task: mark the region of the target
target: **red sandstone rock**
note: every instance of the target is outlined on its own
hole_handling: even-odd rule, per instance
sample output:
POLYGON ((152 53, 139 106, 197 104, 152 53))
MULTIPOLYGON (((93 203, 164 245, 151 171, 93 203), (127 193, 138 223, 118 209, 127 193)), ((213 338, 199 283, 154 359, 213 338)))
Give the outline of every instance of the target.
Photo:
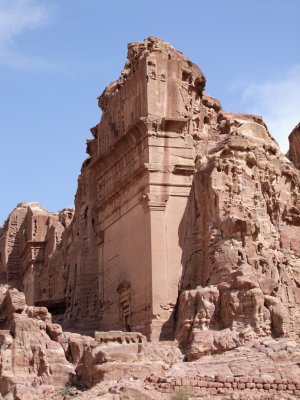
MULTIPOLYGON (((210 151, 195 177, 193 202, 199 211, 198 220, 189 234, 197 231, 201 239, 190 250, 185 249, 187 261, 196 252, 200 255, 195 262, 187 264, 182 287, 190 286, 192 276, 195 288, 200 294, 203 290, 196 287, 206 286, 218 289, 220 295, 213 300, 214 314, 207 322, 205 329, 210 329, 205 338, 211 337, 210 342, 211 352, 217 351, 212 339, 214 332, 228 328, 241 336, 236 344, 254 339, 256 337, 269 335, 271 330, 276 337, 299 331, 295 324, 299 314, 299 310, 295 300, 299 296, 298 279, 299 272, 298 261, 298 252, 296 248, 285 250, 287 234, 290 242, 299 234, 298 224, 292 221, 284 222, 287 211, 291 206, 291 196, 298 197, 299 174, 285 159, 263 125, 249 121, 240 116, 229 128, 227 137, 210 151), (242 334, 245 327, 250 327, 246 336, 242 334), (286 173, 288 177, 282 180, 281 176, 286 173)), ((192 347, 199 336, 197 311, 189 317, 192 322, 192 332, 189 322, 185 327, 191 332, 189 336, 180 332, 178 337, 180 341, 184 338, 185 346, 192 347)), ((189 291, 181 293, 177 319, 186 325, 186 301, 189 291)), ((200 357, 204 350, 199 350, 200 357)))
MULTIPOLYGON (((72 210, 51 215, 34 203, 22 204, 12 213, 2 232, 1 243, 8 243, 8 258, 0 269, 23 289, 30 303, 47 306, 64 326, 88 332, 94 329, 119 329, 140 331, 153 339, 173 338, 174 330, 182 348, 187 348, 197 341, 199 354, 222 351, 261 336, 297 334, 299 314, 297 303, 300 298, 299 285, 298 249, 299 245, 298 196, 299 173, 280 151, 261 118, 253 115, 223 112, 218 101, 203 93, 205 79, 200 69, 167 43, 153 37, 128 46, 128 61, 119 79, 107 87, 98 100, 103 112, 101 123, 91 130, 94 137, 88 144, 90 158, 84 163, 78 185, 75 216, 72 223, 72 210), (29 251, 34 252, 34 273, 26 265, 29 251), (146 279, 140 279, 140 264, 146 279), (134 251, 137 246, 141 249, 139 254, 134 251), (61 244, 57 246, 66 227, 61 244), (123 106, 125 100, 128 105, 126 111, 123 106)), ((290 136, 292 154, 296 154, 297 127, 290 136)))
POLYGON ((300 122, 294 129, 289 136, 289 145, 290 143, 288 154, 287 152, 287 157, 292 161, 295 166, 299 169, 300 165, 300 122))
POLYGON ((64 230, 69 225, 73 215, 73 209, 66 209, 56 213, 49 213, 37 203, 32 202, 30 203, 21 203, 12 211, 4 225, 0 230, 0 283, 7 282, 13 286, 23 291, 25 295, 27 304, 36 306, 41 296, 40 288, 41 270, 45 265, 47 260, 53 253, 60 241, 64 230))
MULTIPOLYGON (((183 371, 182 356, 174 343, 157 344, 159 340, 176 339, 187 360, 196 360, 199 371, 236 375, 230 388, 211 378, 206 393, 216 394, 218 390, 252 390, 252 382, 240 379, 240 375, 261 376, 263 381, 255 383, 257 390, 277 390, 270 381, 275 377, 299 376, 300 292, 300 224, 299 125, 291 133, 288 157, 284 157, 260 116, 224 112, 218 100, 204 93, 205 77, 198 67, 165 41, 151 37, 128 46, 128 60, 119 79, 108 86, 99 98, 102 115, 100 123, 90 130, 94 138, 87 142, 88 159, 83 163, 75 200, 75 213, 70 209, 50 214, 36 203, 21 203, 10 215, 0 233, 0 282, 10 284, 0 287, 0 314, 1 392, 10 395, 15 389, 20 398, 36 395, 24 384, 47 376, 49 387, 62 385, 73 368, 66 358, 76 367, 77 380, 89 387, 104 380, 127 378, 144 378, 153 369, 161 376, 172 364, 183 371), (114 331, 89 337, 95 330, 114 331), (63 326, 81 333, 63 332, 63 326), (10 287, 22 289, 25 295, 10 287), (153 342, 146 343, 145 336, 153 342)), ((161 382, 163 392, 171 390, 170 382, 161 382)), ((293 394, 296 389, 292 381, 288 390, 293 394)), ((119 387, 114 395, 123 396, 119 387)))
MULTIPOLYGON (((45 320, 51 319, 46 309, 31 307, 27 313, 24 294, 19 292, 15 289, 8 289, 0 307, 2 318, 0 324, 0 393, 7 398, 16 390, 16 398, 24 399, 28 399, 32 391, 28 386, 40 379, 39 385, 47 384, 51 386, 50 392, 54 391, 53 387, 60 387, 67 384, 74 374, 74 367, 66 360, 64 351, 60 344, 51 340, 46 332, 46 325, 45 320)), ((49 398, 48 388, 43 387, 48 394, 44 396, 41 392, 35 391, 35 398, 49 398)))

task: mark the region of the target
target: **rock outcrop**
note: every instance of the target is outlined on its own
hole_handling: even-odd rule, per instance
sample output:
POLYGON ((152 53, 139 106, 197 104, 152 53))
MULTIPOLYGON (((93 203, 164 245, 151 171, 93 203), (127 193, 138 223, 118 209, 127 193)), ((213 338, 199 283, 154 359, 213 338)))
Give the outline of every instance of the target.
POLYGON ((297 169, 299 169, 300 167, 300 122, 293 130, 289 136, 289 145, 290 143, 288 154, 287 152, 287 157, 291 160, 297 169))
POLYGON ((265 126, 261 123, 245 120, 241 116, 233 118, 228 135, 199 160, 199 167, 195 177, 190 201, 195 217, 193 223, 187 225, 187 237, 199 236, 198 240, 183 249, 187 261, 184 267, 179 304, 177 329, 179 341, 188 346, 188 357, 193 358, 212 352, 218 352, 233 348, 255 337, 271 336, 276 337, 286 336, 299 337, 300 331, 300 293, 299 224, 298 217, 300 202, 299 194, 300 178, 297 170, 280 151, 276 143, 270 136, 265 126))
POLYGON ((25 302, 25 298, 24 294, 16 289, 10 289, 5 286, 0 286, 0 392, 3 397, 7 399, 20 398, 24 399, 47 398, 54 390, 70 383, 75 372, 74 366, 67 361, 63 348, 60 344, 50 339, 47 333, 48 329, 51 329, 52 323, 51 315, 46 308, 42 307, 27 306, 25 302), (38 386, 40 390, 33 389, 38 386))
POLYGON ((73 388, 75 394, 77 386, 81 388, 90 388, 101 382, 116 382, 122 380, 138 379, 143 381, 153 373, 161 377, 170 366, 182 359, 182 355, 175 343, 163 343, 159 345, 147 342, 145 337, 140 333, 116 331, 106 332, 95 332, 94 337, 81 335, 77 333, 64 332, 59 324, 52 322, 52 316, 45 307, 26 306, 24 293, 0 284, 0 394, 7 400, 13 399, 17 400, 61 398, 68 396, 69 388, 73 388), (62 388, 65 393, 60 397, 62 388))
POLYGON ((2 285, 0 289, 0 393, 6 400, 51 400, 66 400, 76 397, 96 400, 98 396, 112 400, 135 399, 170 399, 170 395, 184 387, 197 396, 221 394, 225 399, 252 399, 255 394, 257 399, 273 399, 273 394, 287 398, 300 394, 300 343, 289 338, 255 340, 240 347, 217 355, 204 355, 196 362, 182 362, 183 356, 175 342, 150 343, 141 333, 116 331, 104 332, 95 332, 94 337, 63 331, 60 325, 52 322, 51 315, 45 307, 26 306, 24 294, 2 285))
MULTIPOLYGON (((287 379, 288 370, 293 367, 293 379, 299 379, 300 294, 300 155, 299 124, 290 135, 290 149, 285 157, 260 116, 246 114, 224 112, 219 101, 205 93, 205 76, 197 66, 166 42, 150 37, 146 41, 128 44, 128 59, 119 79, 108 86, 99 98, 102 115, 100 123, 90 130, 94 138, 87 141, 88 158, 83 164, 79 178, 74 210, 66 209, 58 213, 49 213, 36 203, 21 203, 10 215, 0 233, 0 278, 5 287, 2 292, 1 321, 2 392, 10 395, 13 386, 19 390, 18 379, 33 379, 46 376, 50 386, 66 382, 68 370, 75 371, 73 382, 89 388, 103 381, 119 381, 124 377, 144 380, 155 368, 155 374, 164 375, 168 369, 176 376, 176 367, 183 368, 182 359, 204 365, 204 360, 233 358, 243 352, 255 361, 249 376, 265 374, 263 383, 247 381, 242 389, 268 388, 268 379, 287 379), (261 359, 267 353, 274 367, 270 376, 261 359), (29 307, 25 305, 23 296, 12 287, 23 290, 29 307), (58 369, 53 365, 55 356, 59 358, 58 369), (52 321, 45 306, 54 315, 52 321), (34 332, 31 338, 26 331, 34 332)), ((266 390, 281 390, 281 382, 266 390)), ((118 398, 127 398, 119 386, 118 398)), ((242 361, 232 369, 246 368, 242 361)), ((292 380, 292 396, 298 389, 292 380)))

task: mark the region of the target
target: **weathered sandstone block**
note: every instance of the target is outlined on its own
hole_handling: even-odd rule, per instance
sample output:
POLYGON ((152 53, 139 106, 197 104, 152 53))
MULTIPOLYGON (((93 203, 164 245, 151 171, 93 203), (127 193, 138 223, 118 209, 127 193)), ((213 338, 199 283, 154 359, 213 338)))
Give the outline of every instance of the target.
MULTIPOLYGON (((2 396, 12 396, 15 391, 25 391, 29 395, 30 390, 26 386, 31 385, 36 379, 40 379, 52 387, 61 387, 69 383, 75 371, 73 365, 69 363, 66 359, 64 351, 60 344, 50 339, 46 332, 46 323, 50 324, 51 318, 46 308, 27 307, 25 303, 25 297, 23 293, 17 291, 17 289, 8 289, 4 298, 0 306, 2 318, 0 322, 0 392, 2 396)), ((24 394, 20 398, 25 399, 24 394)))

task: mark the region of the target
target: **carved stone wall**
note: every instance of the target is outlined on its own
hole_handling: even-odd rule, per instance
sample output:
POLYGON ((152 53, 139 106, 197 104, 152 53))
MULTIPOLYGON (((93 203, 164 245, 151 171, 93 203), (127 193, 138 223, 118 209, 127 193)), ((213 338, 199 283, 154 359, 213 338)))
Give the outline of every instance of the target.
POLYGON ((28 304, 33 305, 38 301, 41 295, 40 290, 40 275, 48 260, 55 250, 61 239, 63 232, 68 225, 73 216, 73 210, 64 210, 59 213, 49 213, 37 203, 21 203, 12 211, 0 232, 0 248, 1 258, 0 271, 2 282, 7 282, 13 287, 21 289, 24 293, 28 304))
POLYGON ((1 271, 1 281, 4 283, 8 282, 13 285, 17 286, 20 284, 21 274, 20 256, 21 250, 21 229, 27 210, 27 208, 21 205, 11 213, 9 217, 0 231, 0 255, 1 265, 0 263, 1 271))
POLYGON ((90 130, 94 138, 87 141, 88 157, 82 167, 75 199, 75 215, 69 210, 50 215, 38 205, 19 206, 10 216, 0 234, 0 274, 2 281, 8 281, 24 290, 29 303, 48 307, 55 319, 67 327, 80 331, 109 330, 139 331, 152 340, 177 338, 188 359, 195 359, 203 355, 225 351, 263 336, 298 336, 300 331, 299 290, 299 229, 300 223, 298 154, 299 126, 291 134, 288 158, 283 155, 260 116, 223 112, 219 101, 204 93, 205 78, 200 69, 167 42, 152 37, 128 46, 128 60, 119 79, 108 86, 99 98, 102 115, 100 123, 90 130))
POLYGON ((145 42, 129 44, 128 61, 119 80, 110 85, 98 99, 103 112, 100 124, 93 130, 98 147, 89 142, 92 149, 90 167, 94 172, 97 189, 96 209, 102 238, 99 244, 100 282, 100 312, 101 318, 100 329, 121 329, 119 295, 116 289, 124 281, 128 281, 131 287, 130 304, 130 329, 141 331, 151 338, 171 338, 174 331, 174 321, 172 317, 178 294, 178 283, 181 273, 181 250, 178 241, 178 227, 183 216, 191 185, 194 168, 194 149, 190 134, 196 109, 200 125, 204 117, 201 96, 205 80, 200 70, 182 55, 165 42, 150 37, 145 42))

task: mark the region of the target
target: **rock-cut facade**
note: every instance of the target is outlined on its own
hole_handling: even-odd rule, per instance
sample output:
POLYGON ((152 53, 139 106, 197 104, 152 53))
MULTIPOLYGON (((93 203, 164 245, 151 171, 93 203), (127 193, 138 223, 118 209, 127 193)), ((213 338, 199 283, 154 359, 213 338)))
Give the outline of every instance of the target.
POLYGON ((291 148, 286 158, 270 134, 261 117, 247 114, 236 114, 223 111, 219 102, 205 93, 205 76, 197 66, 166 42, 150 37, 145 41, 128 44, 128 59, 119 79, 108 86, 99 98, 99 105, 102 111, 101 121, 91 131, 93 138, 87 141, 88 157, 83 164, 79 178, 74 210, 66 209, 58 213, 49 213, 36 203, 21 203, 10 215, 0 233, 0 280, 24 291, 28 305, 47 306, 56 321, 79 331, 116 330, 141 332, 150 340, 171 340, 175 337, 190 361, 202 355, 232 349, 256 337, 298 336, 300 332, 300 175, 298 170, 299 146, 299 126, 290 135, 291 148))

